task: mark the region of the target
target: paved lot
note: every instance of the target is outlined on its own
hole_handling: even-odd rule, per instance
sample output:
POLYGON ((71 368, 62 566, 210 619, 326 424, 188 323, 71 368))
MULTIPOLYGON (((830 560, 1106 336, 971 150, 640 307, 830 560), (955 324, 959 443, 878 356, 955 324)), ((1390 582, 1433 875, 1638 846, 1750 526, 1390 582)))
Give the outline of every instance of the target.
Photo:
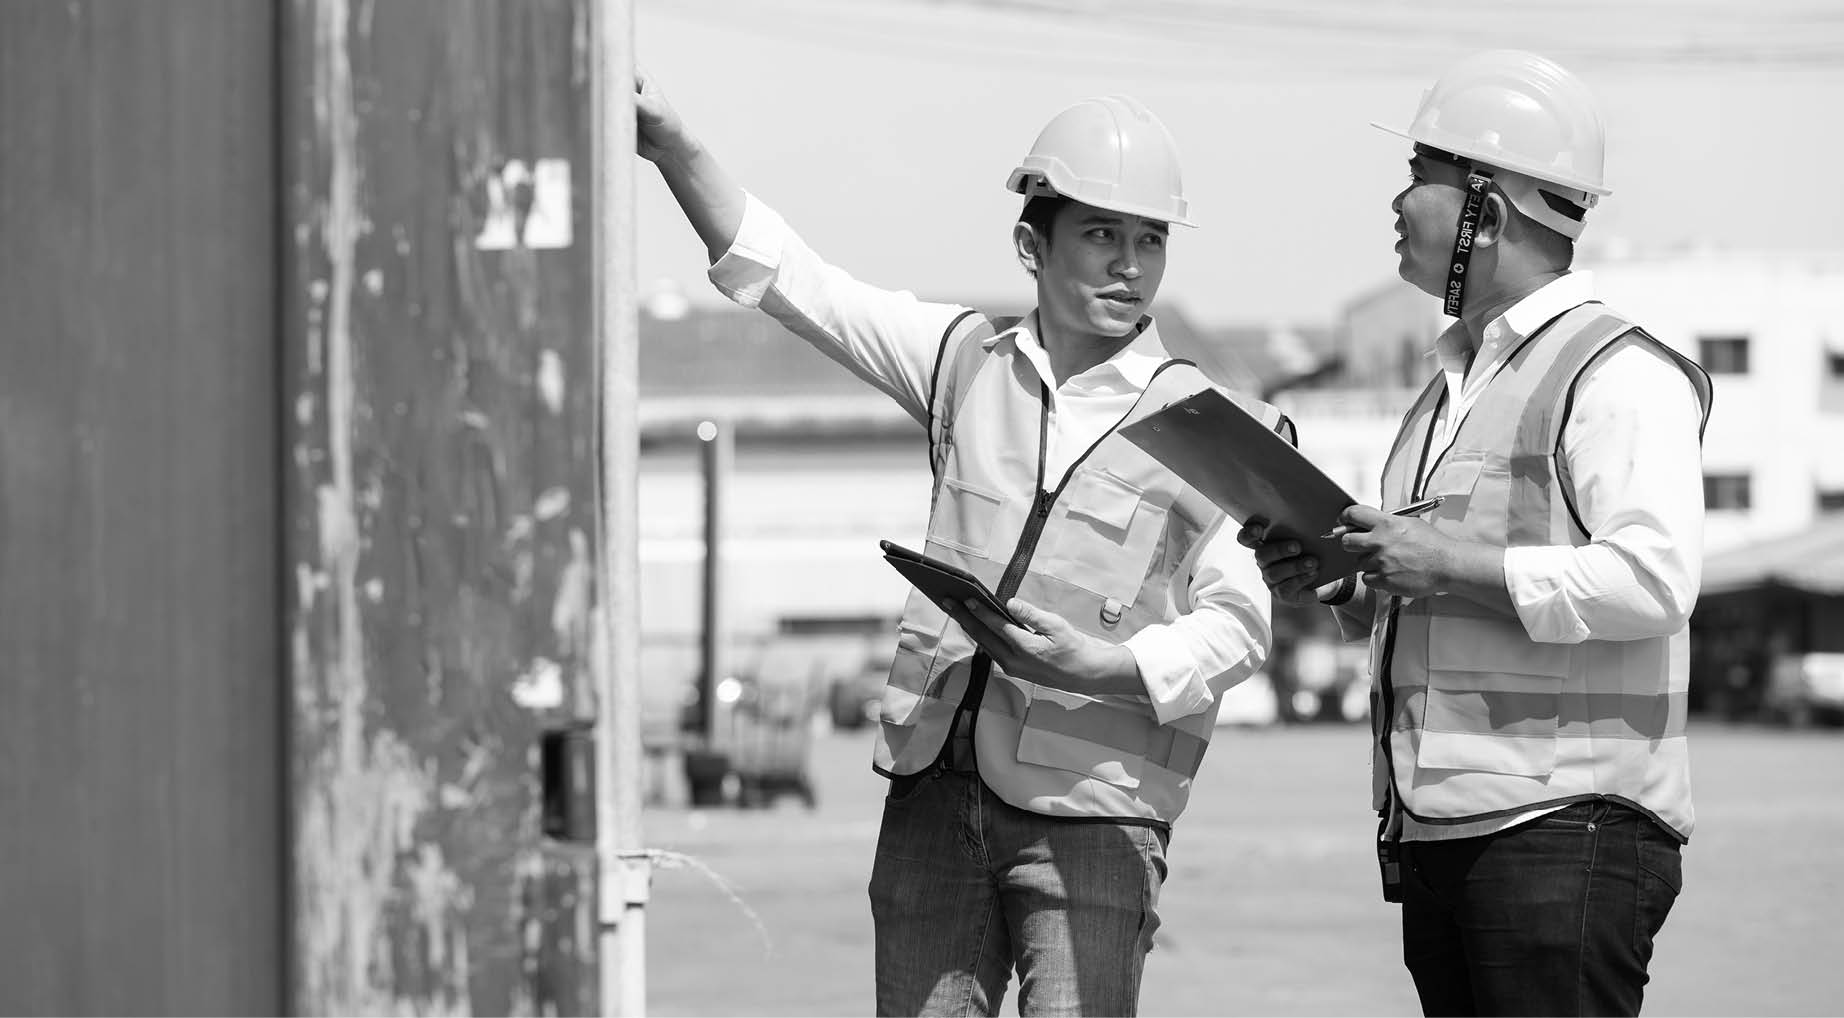
MULTIPOLYGON (((1371 855, 1366 746, 1359 727, 1220 730, 1188 813, 1176 827, 1158 945, 1148 963, 1142 1010, 1149 1015, 1418 1015, 1411 984, 1396 959, 1396 912, 1378 898, 1371 855)), ((656 810, 647 817, 649 843, 694 857, 732 885, 741 906, 692 868, 663 872, 657 877, 649 924, 649 1008, 659 1015, 846 1015, 871 1013, 870 926, 865 893, 882 789, 868 768, 869 736, 836 732, 816 739, 812 761, 821 801, 811 814, 788 799, 765 811, 656 810)), ((1686 853, 1686 890, 1659 941, 1646 1012, 1658 1015, 1837 1015, 1844 1007, 1844 730, 1802 732, 1723 726, 1693 718, 1693 759, 1700 827, 1686 853)))

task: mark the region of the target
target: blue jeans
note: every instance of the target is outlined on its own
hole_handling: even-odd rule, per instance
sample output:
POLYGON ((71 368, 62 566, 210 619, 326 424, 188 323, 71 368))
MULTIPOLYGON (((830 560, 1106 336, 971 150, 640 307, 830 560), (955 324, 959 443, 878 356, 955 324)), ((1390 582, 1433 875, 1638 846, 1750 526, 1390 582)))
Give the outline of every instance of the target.
POLYGON ((1680 844, 1644 814, 1611 801, 1584 801, 1495 835, 1444 842, 1406 842, 1402 844, 1404 961, 1413 976, 1425 1015, 1638 1015, 1654 942, 1681 888, 1680 844))
POLYGON ((1144 960, 1158 922, 1155 905, 1166 870, 1167 831, 1142 825, 1058 819, 1021 810, 1004 803, 971 771, 938 770, 916 779, 898 779, 886 801, 870 887, 875 936, 876 1002, 878 1015, 996 1015, 1012 968, 1020 975, 1021 1015, 1135 1015, 1144 960))

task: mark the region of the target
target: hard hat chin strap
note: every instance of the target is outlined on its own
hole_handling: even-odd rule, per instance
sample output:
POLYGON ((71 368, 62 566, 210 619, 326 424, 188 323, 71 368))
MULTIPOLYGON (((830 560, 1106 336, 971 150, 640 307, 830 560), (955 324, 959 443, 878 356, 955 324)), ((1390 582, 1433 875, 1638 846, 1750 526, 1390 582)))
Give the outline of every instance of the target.
POLYGON ((1444 300, 1444 314, 1458 319, 1462 312, 1466 287, 1466 276, 1485 199, 1492 183, 1492 175, 1489 171, 1469 167, 1466 183, 1466 196, 1458 222, 1447 276, 1444 300))

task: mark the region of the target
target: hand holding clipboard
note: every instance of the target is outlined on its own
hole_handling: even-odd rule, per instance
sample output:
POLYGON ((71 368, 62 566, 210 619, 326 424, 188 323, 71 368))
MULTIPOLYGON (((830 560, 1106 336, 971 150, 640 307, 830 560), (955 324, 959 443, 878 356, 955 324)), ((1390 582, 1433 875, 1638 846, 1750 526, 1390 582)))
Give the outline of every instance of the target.
POLYGON ((1358 502, 1286 440, 1217 390, 1207 389, 1170 405, 1121 429, 1119 433, 1156 459, 1243 525, 1257 519, 1266 521, 1271 539, 1294 541, 1319 562, 1319 576, 1328 581, 1358 572, 1358 556, 1344 549, 1334 528, 1342 511, 1358 502))

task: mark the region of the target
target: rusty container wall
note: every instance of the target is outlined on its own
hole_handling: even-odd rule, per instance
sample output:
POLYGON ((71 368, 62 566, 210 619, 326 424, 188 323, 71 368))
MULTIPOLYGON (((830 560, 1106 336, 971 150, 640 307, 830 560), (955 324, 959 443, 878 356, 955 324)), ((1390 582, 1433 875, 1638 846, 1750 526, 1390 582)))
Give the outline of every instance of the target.
POLYGON ((592 818, 556 815, 590 799, 586 788, 545 788, 541 775, 580 776, 585 768, 561 765, 594 705, 590 652, 594 508, 595 386, 589 332, 588 129, 591 101, 584 0, 290 0, 282 7, 283 353, 285 424, 285 632, 292 675, 290 1008, 304 1014, 584 1012, 595 1008, 592 818))
POLYGON ((0 1012, 34 1014, 271 1014, 283 1005, 282 675, 279 618, 274 7, 242 0, 164 2, 0 2, 0 1012))

